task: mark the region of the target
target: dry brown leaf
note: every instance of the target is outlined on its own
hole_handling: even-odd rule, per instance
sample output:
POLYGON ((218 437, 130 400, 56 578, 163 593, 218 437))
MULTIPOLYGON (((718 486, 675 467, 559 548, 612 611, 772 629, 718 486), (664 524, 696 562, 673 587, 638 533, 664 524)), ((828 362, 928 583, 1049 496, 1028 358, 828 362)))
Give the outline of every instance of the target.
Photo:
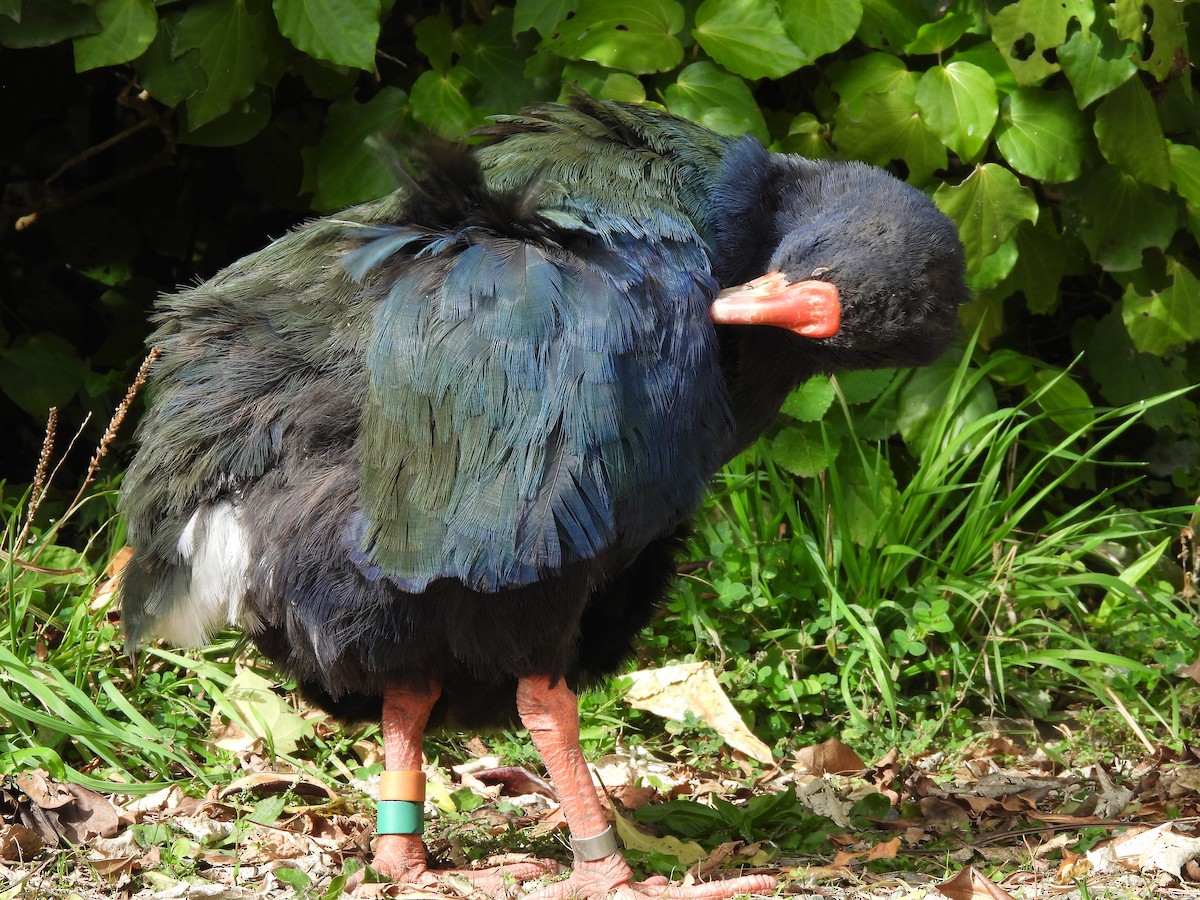
POLYGON ((1077 854, 1064 847, 1062 851, 1062 859, 1055 876, 1056 883, 1066 885, 1083 878, 1091 871, 1092 866, 1085 856, 1077 854))
POLYGON ((1013 900, 1012 896, 973 867, 967 867, 948 880, 936 885, 939 891, 951 900, 1013 900))
POLYGON ((133 549, 127 546, 120 549, 111 559, 104 573, 105 579, 97 589, 89 605, 91 611, 96 612, 107 607, 120 584, 121 577, 126 566, 132 557, 133 549))
POLYGON ((709 664, 702 662, 677 665, 636 672, 628 676, 633 682, 625 698, 634 708, 644 709, 674 721, 683 721, 688 713, 704 721, 731 747, 764 764, 771 765, 774 761, 770 748, 748 729, 726 696, 709 664))
POLYGON ((858 755, 847 745, 835 738, 830 738, 822 743, 802 748, 796 753, 795 760, 798 769, 817 775, 854 773, 863 771, 866 767, 858 755))
POLYGON ((1176 878, 1180 878, 1183 866, 1200 855, 1200 839, 1179 834, 1173 830, 1170 822, 1150 829, 1132 829, 1123 835, 1102 843, 1088 852, 1087 859, 1098 872, 1125 870, 1142 872, 1158 870, 1168 873, 1176 878))
POLYGON ((40 853, 44 845, 42 838, 36 831, 21 824, 14 824, 0 826, 0 859, 11 862, 24 862, 32 859, 40 853))
POLYGON ((887 859, 892 859, 897 857, 901 843, 900 839, 897 837, 888 841, 876 844, 870 848, 866 855, 866 860, 887 859))

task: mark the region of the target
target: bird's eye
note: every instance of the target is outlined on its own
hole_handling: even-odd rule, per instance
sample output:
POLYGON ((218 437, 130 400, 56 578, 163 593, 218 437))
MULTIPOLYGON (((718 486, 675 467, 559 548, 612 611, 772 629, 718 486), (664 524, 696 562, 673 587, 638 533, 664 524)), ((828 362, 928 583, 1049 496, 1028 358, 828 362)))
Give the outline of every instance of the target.
POLYGON ((818 279, 824 276, 830 271, 830 267, 826 266, 819 266, 811 272, 810 278, 814 279, 818 279))

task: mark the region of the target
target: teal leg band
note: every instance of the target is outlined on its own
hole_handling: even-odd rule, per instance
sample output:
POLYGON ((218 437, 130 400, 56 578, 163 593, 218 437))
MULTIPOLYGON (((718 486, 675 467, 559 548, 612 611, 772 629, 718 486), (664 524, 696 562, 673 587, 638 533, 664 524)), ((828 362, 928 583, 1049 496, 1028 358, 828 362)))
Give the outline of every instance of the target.
POLYGON ((376 832, 380 834, 418 835, 423 833, 423 804, 415 801, 383 800, 378 803, 376 832))

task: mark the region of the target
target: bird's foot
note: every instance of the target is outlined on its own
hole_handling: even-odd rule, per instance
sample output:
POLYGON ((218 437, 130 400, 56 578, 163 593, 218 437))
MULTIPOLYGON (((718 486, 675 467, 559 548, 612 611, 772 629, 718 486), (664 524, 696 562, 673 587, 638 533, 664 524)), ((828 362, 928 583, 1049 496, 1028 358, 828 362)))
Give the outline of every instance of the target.
POLYGON ((438 888, 450 881, 465 881, 478 891, 500 898, 519 893, 519 885, 523 882, 557 873, 558 867, 554 861, 523 858, 488 868, 451 870, 432 869, 427 866, 423 847, 411 841, 397 840, 392 836, 380 836, 372 866, 378 873, 399 884, 411 887, 438 888))
POLYGON ((631 870, 619 853, 599 860, 578 862, 568 878, 547 885, 528 895, 524 900, 609 900, 637 900, 641 898, 660 898, 664 900, 722 900, 736 896, 755 893, 773 893, 777 885, 776 879, 766 875, 754 875, 688 885, 676 885, 661 877, 650 878, 643 882, 633 882, 631 870))

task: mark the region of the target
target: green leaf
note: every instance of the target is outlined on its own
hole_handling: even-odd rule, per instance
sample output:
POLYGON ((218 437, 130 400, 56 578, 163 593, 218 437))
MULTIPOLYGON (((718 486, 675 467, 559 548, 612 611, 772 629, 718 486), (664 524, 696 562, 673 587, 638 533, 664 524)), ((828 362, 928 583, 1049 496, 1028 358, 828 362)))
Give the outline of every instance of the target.
POLYGON ((449 138, 460 138, 468 131, 482 123, 484 118, 480 111, 467 98, 463 90, 475 83, 474 76, 462 66, 456 66, 444 73, 432 70, 424 71, 413 85, 411 99, 413 117, 441 136, 449 138))
POLYGON ((765 143, 769 138, 765 120, 748 86, 740 77, 726 73, 709 61, 699 61, 688 66, 680 72, 675 82, 664 90, 664 103, 670 111, 698 122, 720 133, 735 136, 750 133, 765 143))
POLYGON ((836 448, 829 445, 823 437, 820 426, 816 424, 803 424, 786 427, 770 442, 771 456, 785 470, 803 477, 814 477, 829 467, 836 455, 836 448))
POLYGON ((1016 233, 1018 261, 1004 285, 1009 293, 1020 291, 1024 295, 1027 307, 1034 313, 1047 314, 1057 308, 1060 299, 1058 288, 1067 267, 1067 257, 1064 245, 1055 225, 1053 214, 1039 215, 1036 224, 1022 222, 1016 233))
POLYGON ((780 0, 780 11, 785 29, 793 42, 799 49, 806 62, 811 62, 842 47, 852 39, 862 20, 863 9, 861 0, 780 0))
POLYGON ((873 53, 851 62, 839 62, 832 65, 828 71, 832 88, 849 114, 857 118, 865 113, 864 96, 871 93, 887 93, 894 90, 915 90, 913 86, 916 76, 908 71, 903 62, 894 56, 883 53, 873 53))
POLYGON ((775 152, 796 153, 811 159, 820 159, 832 156, 833 152, 827 141, 828 128, 811 113, 800 113, 792 119, 786 136, 771 146, 775 152))
POLYGON ((997 401, 991 384, 985 379, 976 382, 964 397, 962 384, 958 383, 958 363, 951 353, 931 365, 913 371, 901 387, 899 399, 900 407, 897 426, 905 443, 923 458, 939 450, 937 440, 945 436, 956 435, 972 423, 997 410, 997 401), (945 432, 933 427, 951 399, 958 400, 945 432))
POLYGON ((1168 188, 1170 167, 1167 144, 1151 96, 1138 79, 1131 79, 1107 96, 1096 108, 1095 131, 1101 151, 1107 160, 1142 181, 1164 190, 1168 188))
POLYGON ((1068 28, 1074 18, 1085 32, 1089 29, 1095 16, 1095 7, 1092 0, 1018 0, 1003 7, 990 19, 992 39, 1020 84, 1026 86, 1038 84, 1060 68, 1052 59, 1055 49, 1066 41, 1068 28))
POLYGON ((175 27, 177 19, 168 17, 160 20, 157 34, 150 46, 133 64, 140 84, 154 99, 172 108, 205 88, 207 82, 201 63, 200 53, 196 50, 189 50, 175 58, 172 49, 175 39, 175 27))
POLYGON ((245 143, 264 129, 270 120, 272 107, 270 90, 264 85, 258 85, 248 97, 239 100, 224 114, 197 127, 192 127, 187 104, 182 110, 180 139, 182 143, 204 146, 234 146, 245 143))
POLYGON ((21 10, 22 0, 0 0, 0 16, 9 18, 19 23, 21 19, 21 10))
POLYGON ((1124 83, 1137 71, 1130 57, 1136 51, 1132 45, 1120 41, 1106 17, 1102 17, 1094 23, 1090 32, 1079 30, 1057 49, 1057 57, 1071 86, 1078 108, 1082 109, 1101 97, 1105 96, 1124 83))
POLYGON ((958 41, 972 26, 971 16, 965 12, 950 10, 938 20, 920 25, 915 38, 903 48, 908 55, 935 55, 940 56, 955 45, 958 41))
POLYGON ((562 23, 542 44, 556 54, 566 59, 584 59, 637 74, 661 71, 673 68, 683 59, 683 48, 676 36, 684 26, 684 9, 676 0, 615 0, 605 3, 593 4, 562 23))
POLYGON ((186 98, 189 127, 194 130, 228 112, 236 102, 249 96, 254 89, 257 77, 267 66, 266 46, 269 36, 270 23, 264 15, 252 15, 244 4, 230 0, 201 0, 185 10, 176 27, 173 56, 179 57, 192 49, 198 49, 200 64, 207 78, 207 89, 186 98))
POLYGON ((1150 248, 1165 248, 1176 230, 1176 211, 1166 200, 1162 193, 1113 166, 1102 166, 1082 186, 1078 231, 1093 260, 1107 271, 1131 271, 1141 267, 1143 250, 1150 248))
POLYGON ((398 88, 386 87, 365 104, 359 104, 349 96, 330 105, 325 118, 325 130, 318 146, 305 152, 305 188, 313 192, 312 204, 317 210, 330 211, 382 196, 397 187, 394 176, 367 144, 368 139, 395 128, 405 114, 408 96, 398 88))
MULTIPOLYGON (((1104 399, 1114 405, 1123 405, 1150 398, 1191 384, 1179 366, 1172 365, 1172 360, 1136 350, 1120 316, 1114 312, 1101 320, 1093 331, 1086 355, 1091 373, 1099 385, 1104 399)), ((1153 429, 1178 429, 1178 418, 1196 415, 1194 405, 1188 403, 1182 414, 1177 406, 1173 412, 1171 406, 1151 406, 1146 412, 1144 421, 1153 429)))
POLYGON ((602 99, 626 102, 643 103, 646 98, 644 86, 638 78, 627 73, 617 72, 609 75, 604 81, 597 95, 602 99))
POLYGON ((705 51, 718 63, 730 71, 749 79, 780 78, 801 67, 809 60, 789 36, 776 5, 755 0, 705 0, 696 11, 696 26, 692 33, 705 51))
POLYGON ((302 718, 284 699, 275 693, 271 682, 249 669, 243 667, 227 687, 224 696, 226 702, 242 719, 238 726, 244 725, 252 737, 264 740, 276 753, 291 753, 295 751, 300 741, 312 731, 311 723, 302 718))
POLYGON ((412 27, 417 49, 426 56, 432 68, 440 71, 450 68, 454 50, 454 23, 449 13, 443 9, 439 14, 421 19, 412 27))
POLYGON ((1003 243, 998 250, 983 259, 978 270, 967 275, 968 286, 972 292, 978 294, 990 289, 1007 277, 1014 267, 1018 257, 1018 252, 1015 235, 1003 243))
POLYGON ((536 42, 532 35, 524 35, 515 42, 512 36, 511 11, 495 6, 490 18, 480 26, 466 25, 460 28, 455 41, 460 48, 460 64, 471 72, 480 86, 472 98, 473 105, 486 113, 512 112, 540 100, 554 96, 559 86, 556 69, 553 79, 527 75, 525 65, 536 42))
POLYGON ((955 187, 944 183, 934 192, 933 199, 940 209, 957 222, 966 253, 968 272, 978 272, 984 259, 997 251, 1009 238, 1022 221, 1036 222, 1039 210, 1037 202, 1029 188, 1023 186, 1012 172, 1000 165, 988 163, 976 167, 964 181, 955 187))
POLYGON ((820 421, 831 406, 836 396, 834 387, 828 376, 815 376, 791 392, 783 404, 781 411, 793 419, 805 422, 813 422, 820 421))
POLYGON ((376 45, 379 37, 381 0, 271 0, 280 31, 298 49, 316 58, 368 71, 373 71, 376 45))
POLYGON ((1032 178, 1052 183, 1062 183, 1076 180, 1080 175, 1083 156, 1085 131, 1083 118, 1072 99, 1066 92, 1031 88, 1019 88, 1007 97, 1002 104, 995 145, 1014 169, 1032 178))
POLYGON ((1187 28, 1183 16, 1184 3, 1173 0, 1117 0, 1117 29, 1120 37, 1137 42, 1143 50, 1137 64, 1161 82, 1166 81, 1172 74, 1179 59, 1187 60, 1187 28), (1146 12, 1150 13, 1150 28, 1146 29, 1147 21, 1146 12), (1152 51, 1149 56, 1145 55, 1148 48, 1152 51))
POLYGON ((40 421, 44 419, 50 406, 60 407, 69 402, 83 385, 87 367, 72 344, 60 336, 45 331, 31 336, 18 336, 11 347, 0 349, 0 389, 23 410, 40 421))
POLYGON ((876 446, 864 451, 869 469, 856 454, 842 458, 839 468, 843 483, 843 494, 847 502, 841 513, 847 521, 851 542, 860 547, 880 546, 884 540, 877 525, 900 500, 897 481, 887 460, 876 446))
POLYGON ((1132 284, 1126 287, 1121 306, 1121 315, 1135 347, 1140 351, 1161 356, 1186 344, 1200 340, 1200 282, 1179 260, 1168 258, 1167 269, 1172 281, 1168 287, 1149 296, 1140 296, 1132 284))
POLYGON ((905 77, 888 93, 869 93, 862 96, 860 102, 862 114, 855 116, 847 104, 841 104, 835 112, 834 140, 840 153, 885 167, 894 160, 902 161, 908 168, 910 182, 921 183, 928 180, 934 170, 947 166, 946 148, 921 122, 915 99, 917 75, 905 72, 905 77))
POLYGON ((20 20, 18 24, 15 17, 0 16, 0 46, 17 49, 51 46, 70 39, 100 31, 102 26, 95 9, 90 5, 79 4, 66 0, 30 0, 20 7, 20 20))
POLYGON ((857 35, 866 45, 875 49, 890 50, 906 45, 916 39, 919 28, 929 20, 921 0, 861 0, 863 12, 857 35))
POLYGON ((868 402, 875 399, 891 384, 896 374, 893 369, 880 369, 842 372, 837 374, 834 379, 846 403, 854 405, 868 402))
POLYGON ((922 75, 915 94, 917 106, 925 123, 941 141, 963 160, 973 160, 986 145, 998 114, 998 105, 995 84, 990 75, 980 67, 964 62, 952 62, 944 66, 933 66, 922 75))
POLYGON ((1190 210, 1200 211, 1200 149, 1190 145, 1170 143, 1168 149, 1170 169, 1170 179, 1179 195, 1185 198, 1190 210))
POLYGON ((532 28, 543 36, 549 35, 569 14, 575 11, 578 5, 578 0, 517 0, 515 5, 512 32, 515 36, 532 28))
POLYGON ((967 62, 982 68, 992 77, 999 95, 1003 96, 1015 90, 1018 86, 1015 77, 997 48, 992 43, 979 43, 969 48, 955 53, 948 62, 967 62))
POLYGON ((1058 426, 1069 433, 1092 424, 1096 416, 1091 399, 1083 388, 1073 380, 1069 374, 1058 368, 1038 366, 1029 382, 1029 387, 1037 392, 1037 403, 1058 426))
POLYGON ((105 66, 119 65, 140 56, 153 41, 158 27, 158 18, 152 0, 97 0, 94 9, 102 27, 98 33, 76 37, 73 44, 76 71, 81 72, 105 66))

